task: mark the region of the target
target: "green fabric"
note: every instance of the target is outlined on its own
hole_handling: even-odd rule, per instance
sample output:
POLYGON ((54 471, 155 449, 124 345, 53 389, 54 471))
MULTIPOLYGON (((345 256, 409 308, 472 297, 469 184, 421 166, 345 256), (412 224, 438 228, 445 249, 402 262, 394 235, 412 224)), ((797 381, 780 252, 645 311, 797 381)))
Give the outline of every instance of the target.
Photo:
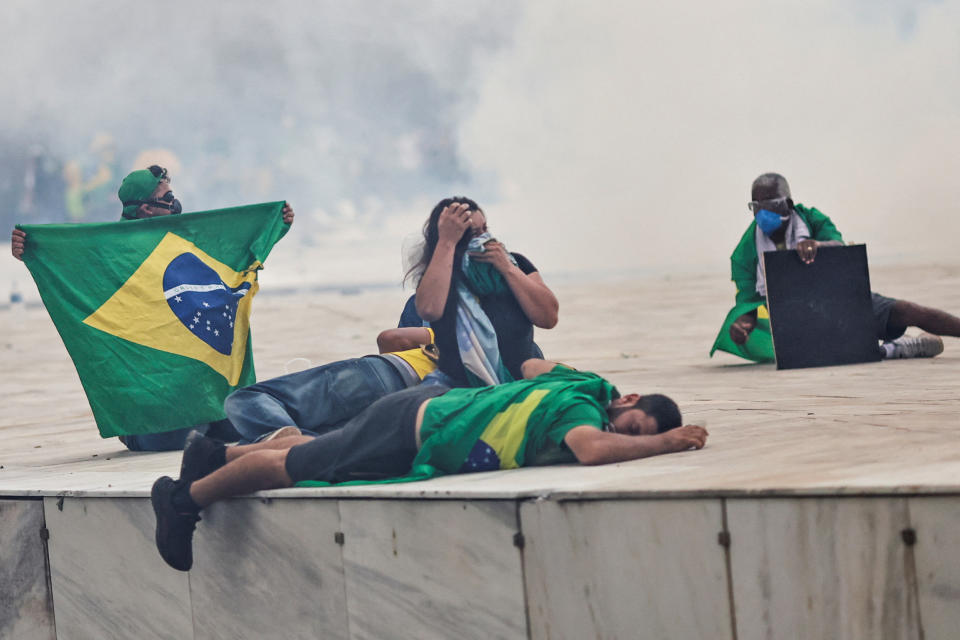
POLYGON ((762 302, 749 303, 739 303, 729 312, 710 352, 711 357, 717 349, 757 362, 771 362, 775 359, 768 317, 758 317, 756 325, 744 345, 738 345, 730 337, 729 330, 734 321, 742 315, 756 309, 765 308, 762 302))
POLYGON ((470 260, 464 273, 471 289, 478 296, 484 296, 503 292, 509 289, 503 276, 492 264, 479 262, 470 260))
POLYGON ((551 445, 558 445, 569 430, 578 425, 563 419, 564 413, 573 405, 586 405, 594 409, 594 426, 603 427, 606 414, 605 408, 614 397, 619 397, 614 386, 596 374, 576 371, 558 365, 550 372, 529 380, 473 389, 456 389, 431 401, 425 413, 421 430, 422 446, 414 463, 431 465, 447 473, 456 473, 480 439, 497 451, 501 468, 524 466, 541 450, 551 445), (510 441, 520 445, 511 453, 510 441), (502 430, 495 427, 500 421, 504 424, 502 430))
MULTIPOLYGON (((195 260, 201 272, 231 288, 234 276, 251 288, 243 299, 249 300, 256 291, 256 272, 287 228, 281 218, 282 201, 199 213, 106 223, 17 226, 28 232, 24 260, 37 285, 43 301, 75 365, 102 437, 166 431, 224 418, 223 400, 232 390, 255 382, 251 342, 247 324, 250 302, 239 302, 231 317, 230 354, 220 353, 176 315, 175 298, 164 295, 172 259, 195 260), (229 364, 229 376, 213 368, 229 364)), ((213 311, 207 315, 220 323, 213 311)))
MULTIPOLYGON (((602 428, 607 419, 606 407, 619 394, 614 386, 596 374, 576 371, 559 365, 549 372, 533 379, 480 388, 458 388, 430 400, 425 413, 420 433, 423 443, 408 475, 378 482, 387 483, 416 481, 458 472, 514 468, 547 462, 572 459, 560 446, 567 432, 576 426, 591 425, 602 428), (470 468, 472 460, 483 466, 486 457, 491 460, 485 468, 470 468)), ((330 486, 325 482, 305 481, 297 486, 330 486)), ((371 482, 353 481, 345 484, 367 484, 371 482)))
MULTIPOLYGON (((756 223, 754 220, 747 228, 731 256, 732 279, 736 287, 735 306, 728 314, 710 352, 711 357, 717 349, 751 360, 762 362, 775 360, 768 318, 758 318, 757 328, 753 332, 745 345, 741 346, 733 342, 729 335, 729 328, 739 316, 765 305, 766 301, 756 290, 756 274, 758 259, 756 244, 756 223)), ((813 239, 820 241, 843 241, 842 236, 830 219, 816 208, 795 203, 794 207, 799 216, 807 225, 813 239)))
MULTIPOLYGON (((121 203, 129 201, 148 200, 162 179, 155 176, 151 171, 145 169, 131 172, 123 180, 117 194, 121 203)), ((135 218, 135 213, 140 205, 133 204, 122 207, 122 215, 126 218, 135 218)))

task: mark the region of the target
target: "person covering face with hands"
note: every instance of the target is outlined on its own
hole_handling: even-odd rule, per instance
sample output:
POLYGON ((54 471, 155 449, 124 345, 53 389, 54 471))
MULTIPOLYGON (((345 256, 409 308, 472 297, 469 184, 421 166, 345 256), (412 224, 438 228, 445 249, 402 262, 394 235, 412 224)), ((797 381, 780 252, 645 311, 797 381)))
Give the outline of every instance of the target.
POLYGON ((532 263, 522 254, 510 252, 489 231, 486 213, 472 200, 462 197, 442 199, 434 208, 424 227, 424 243, 419 259, 407 274, 417 280, 415 303, 418 314, 434 329, 440 356, 438 377, 451 386, 480 386, 519 379, 521 363, 533 355, 533 327, 552 328, 558 320, 558 302, 532 263))

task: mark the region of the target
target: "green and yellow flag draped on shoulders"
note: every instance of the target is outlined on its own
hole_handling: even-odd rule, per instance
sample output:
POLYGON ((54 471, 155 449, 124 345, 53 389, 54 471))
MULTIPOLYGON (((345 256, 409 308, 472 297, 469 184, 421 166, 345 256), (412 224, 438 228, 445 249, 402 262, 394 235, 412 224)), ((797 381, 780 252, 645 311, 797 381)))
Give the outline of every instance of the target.
POLYGON ((258 288, 257 273, 274 245, 290 228, 281 219, 282 201, 196 213, 108 223, 18 226, 27 232, 25 262, 38 287, 42 299, 76 367, 102 437, 166 431, 224 418, 223 400, 232 390, 255 382, 249 319, 252 299, 258 288))
MULTIPOLYGON (((710 357, 718 349, 757 362, 769 362, 775 359, 766 301, 756 290, 758 256, 756 244, 756 221, 749 225, 731 256, 732 279, 736 286, 735 306, 728 313, 710 352, 710 357), (744 345, 738 345, 730 338, 729 331, 736 318, 757 309, 757 324, 744 345)), ((801 204, 795 204, 794 209, 810 230, 811 238, 821 241, 842 240, 842 236, 828 217, 814 207, 806 207, 801 204)))
MULTIPOLYGON (((469 473, 575 461, 573 454, 562 445, 565 435, 576 426, 589 425, 602 429, 607 421, 606 407, 620 394, 613 385, 594 373, 577 371, 558 364, 549 372, 531 379, 477 388, 456 388, 430 400, 424 415, 420 433, 423 443, 407 476, 378 481, 352 481, 341 484, 373 484, 417 481, 455 473, 469 473)), ((324 481, 303 481, 297 486, 330 486, 324 481)))

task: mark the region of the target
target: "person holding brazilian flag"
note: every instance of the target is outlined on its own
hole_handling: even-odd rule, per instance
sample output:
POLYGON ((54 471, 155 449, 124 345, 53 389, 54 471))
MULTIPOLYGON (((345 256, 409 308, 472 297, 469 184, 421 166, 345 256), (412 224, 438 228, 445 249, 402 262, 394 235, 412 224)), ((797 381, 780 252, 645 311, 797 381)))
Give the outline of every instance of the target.
POLYGON ((37 285, 43 301, 74 362, 102 437, 118 436, 132 450, 169 450, 181 448, 192 427, 227 440, 238 437, 224 416, 223 400, 231 391, 255 382, 249 326, 251 301, 258 288, 257 273, 275 243, 287 232, 295 214, 285 201, 183 215, 180 201, 174 196, 166 169, 155 165, 126 175, 117 193, 123 207, 121 222, 84 224, 20 225, 12 233, 11 253, 26 264, 37 285))

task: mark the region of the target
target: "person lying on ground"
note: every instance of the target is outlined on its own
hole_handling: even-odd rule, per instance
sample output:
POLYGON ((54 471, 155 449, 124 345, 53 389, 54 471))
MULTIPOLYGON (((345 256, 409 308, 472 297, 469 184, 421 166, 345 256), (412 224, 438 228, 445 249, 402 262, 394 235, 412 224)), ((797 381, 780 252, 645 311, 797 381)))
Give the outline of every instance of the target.
MULTIPOLYGON (((768 331, 755 331, 760 323, 768 322, 765 278, 758 256, 765 251, 782 250, 796 251, 802 261, 808 265, 815 261, 819 247, 843 245, 842 236, 829 217, 815 208, 794 203, 787 180, 781 174, 767 173, 760 176, 753 182, 749 207, 754 217, 731 256, 732 278, 737 288, 734 308, 729 312, 710 353, 711 357, 717 349, 756 361, 772 361, 774 357, 772 341, 768 331)), ((871 297, 877 337, 883 358, 934 357, 943 351, 942 335, 960 337, 960 318, 941 310, 872 293, 871 297), (917 336, 903 336, 908 327, 918 327, 924 332, 917 336)))
POLYGON ((377 338, 380 354, 348 359, 262 381, 235 391, 226 398, 224 405, 227 417, 241 436, 241 444, 254 442, 283 430, 283 434, 298 433, 314 436, 339 427, 383 396, 420 384, 425 376, 436 369, 432 330, 426 327, 385 330, 377 338))
POLYGON ((292 435, 249 445, 225 446, 199 434, 191 435, 183 455, 179 480, 161 476, 153 485, 151 498, 156 517, 156 542, 161 556, 173 568, 186 571, 192 566, 192 535, 201 510, 219 500, 260 490, 290 487, 305 480, 332 483, 361 479, 403 477, 417 479, 444 474, 478 472, 546 464, 577 462, 589 465, 613 463, 703 447, 708 434, 701 426, 683 426, 680 410, 670 398, 658 394, 621 396, 614 386, 596 374, 577 371, 550 361, 531 359, 522 364, 523 380, 488 387, 451 389, 438 385, 421 385, 383 397, 341 427, 314 437, 292 435))
MULTIPOLYGON (((153 165, 145 169, 131 172, 123 180, 118 191, 118 197, 121 203, 121 220, 132 220, 182 214, 182 203, 174 196, 171 186, 171 180, 166 169, 157 165, 153 165)), ((235 441, 239 436, 227 419, 188 427, 155 433, 119 436, 119 440, 131 451, 161 451, 182 449, 187 436, 194 429, 226 441, 235 441)), ((22 261, 24 253, 27 249, 27 233, 21 229, 13 229, 11 241, 11 252, 14 257, 22 261)), ((281 214, 285 223, 292 224, 295 214, 288 203, 284 203, 281 214)))

